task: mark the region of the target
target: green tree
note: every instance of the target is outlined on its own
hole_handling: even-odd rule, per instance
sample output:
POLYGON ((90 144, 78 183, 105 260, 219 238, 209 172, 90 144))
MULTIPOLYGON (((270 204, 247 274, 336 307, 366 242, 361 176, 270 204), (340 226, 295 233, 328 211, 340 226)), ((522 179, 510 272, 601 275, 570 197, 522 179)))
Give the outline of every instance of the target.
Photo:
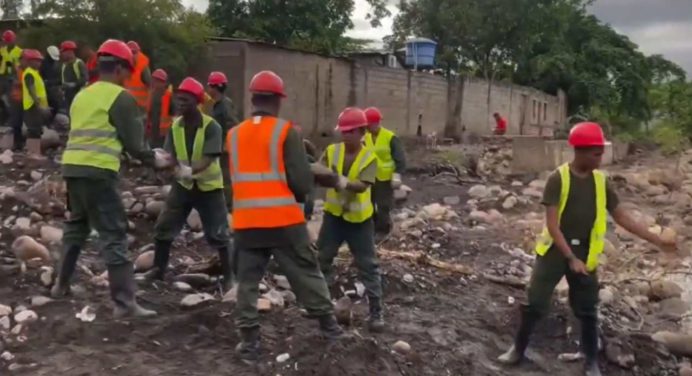
POLYGON ((23 0, 0 0, 0 9, 2 12, 2 19, 18 19, 20 14, 21 9, 23 5, 23 0))
POLYGON ((165 68, 174 80, 178 80, 206 61, 206 38, 213 33, 213 29, 204 15, 185 9, 180 0, 32 0, 32 17, 45 20, 42 26, 30 28, 22 33, 28 45, 44 47, 50 44, 56 44, 65 39, 73 39, 83 46, 89 46, 95 49, 106 39, 136 40, 152 61, 152 68, 165 68))
MULTIPOLYGON (((345 37, 344 33, 353 26, 351 15, 354 9, 354 0, 305 0, 301 1, 285 0, 210 0, 207 15, 221 36, 248 38, 323 53, 338 53, 360 48, 364 42, 345 37)), ((371 12, 368 16, 374 25, 378 25, 380 18, 389 15, 385 0, 367 0, 371 5, 371 12)))

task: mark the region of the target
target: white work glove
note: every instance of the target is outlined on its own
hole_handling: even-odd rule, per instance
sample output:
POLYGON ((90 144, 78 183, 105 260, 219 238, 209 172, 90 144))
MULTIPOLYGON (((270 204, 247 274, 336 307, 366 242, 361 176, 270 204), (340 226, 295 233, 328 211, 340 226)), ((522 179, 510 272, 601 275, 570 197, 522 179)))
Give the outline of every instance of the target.
POLYGON ((154 164, 156 168, 165 168, 171 166, 173 162, 173 158, 169 153, 164 150, 160 148, 155 148, 157 149, 153 149, 154 155, 154 160, 155 158, 154 164))
POLYGON ((339 179, 337 183, 336 188, 338 190, 345 190, 348 184, 349 180, 345 176, 341 175, 339 175, 339 179))
POLYGON ((193 173, 192 167, 184 165, 178 165, 178 166, 175 171, 175 177, 179 179, 192 179, 193 173))
POLYGON ((394 173, 391 182, 392 188, 397 189, 402 185, 401 175, 398 173, 394 173))

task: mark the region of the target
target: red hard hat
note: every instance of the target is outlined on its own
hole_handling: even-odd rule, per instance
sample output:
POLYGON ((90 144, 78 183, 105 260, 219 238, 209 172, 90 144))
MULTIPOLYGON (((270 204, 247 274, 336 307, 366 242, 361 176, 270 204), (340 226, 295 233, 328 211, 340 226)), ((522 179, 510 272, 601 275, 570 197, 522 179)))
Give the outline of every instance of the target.
POLYGON ((369 124, 379 124, 383 118, 382 114, 378 108, 374 107, 370 107, 364 110, 369 124))
POLYGON ((129 65, 132 70, 134 67, 134 60, 132 52, 128 46, 122 41, 113 39, 109 39, 102 44, 99 48, 97 52, 98 56, 109 55, 120 59, 126 61, 129 65))
POLYGON ((587 147, 604 146, 606 141, 602 129, 600 125, 594 122, 583 122, 575 125, 571 130, 568 139, 569 144, 575 148, 582 147, 587 147))
POLYGON ((271 71, 263 71, 256 74, 252 79, 249 88, 250 93, 263 94, 271 94, 286 97, 284 90, 284 84, 282 79, 278 75, 271 71))
POLYGON ((195 79, 191 77, 186 77, 181 83, 178 88, 178 91, 181 91, 189 93, 196 97, 199 103, 203 102, 205 91, 204 86, 200 82, 195 79))
POLYGON ((223 85, 228 83, 228 81, 226 75, 222 72, 216 71, 211 73, 210 74, 208 80, 208 85, 223 85))
POLYGON ((61 43, 60 48, 61 51, 66 51, 71 50, 73 51, 77 49, 77 45, 74 41, 68 40, 61 43))
POLYGON ((128 43, 127 41, 127 46, 131 49, 132 53, 137 53, 141 51, 139 44, 135 41, 129 41, 128 43))
POLYGON ((161 69, 156 69, 152 74, 152 78, 160 80, 160 81, 167 82, 168 78, 167 72, 165 70, 161 69))
POLYGON ((353 107, 348 107, 342 111, 338 118, 336 130, 343 132, 347 132, 359 128, 368 126, 368 120, 366 115, 364 111, 359 108, 353 107))
POLYGON ((5 43, 11 43, 15 42, 16 38, 16 34, 11 30, 7 30, 3 32, 2 37, 2 38, 5 43))
POLYGON ((22 56, 24 59, 31 60, 42 60, 43 58, 42 54, 38 50, 32 49, 26 49, 22 51, 22 56))

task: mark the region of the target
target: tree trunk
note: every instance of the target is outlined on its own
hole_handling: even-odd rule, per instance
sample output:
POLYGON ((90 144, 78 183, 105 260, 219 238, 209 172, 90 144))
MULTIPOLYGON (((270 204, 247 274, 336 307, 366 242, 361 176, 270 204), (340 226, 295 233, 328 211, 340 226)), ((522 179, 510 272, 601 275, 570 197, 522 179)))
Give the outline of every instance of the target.
POLYGON ((459 75, 454 78, 456 82, 452 82, 451 76, 448 82, 448 106, 452 107, 452 100, 453 102, 453 109, 450 114, 448 110, 447 121, 444 130, 444 136, 448 138, 452 138, 458 141, 461 139, 462 131, 462 116, 465 82, 465 76, 459 75))

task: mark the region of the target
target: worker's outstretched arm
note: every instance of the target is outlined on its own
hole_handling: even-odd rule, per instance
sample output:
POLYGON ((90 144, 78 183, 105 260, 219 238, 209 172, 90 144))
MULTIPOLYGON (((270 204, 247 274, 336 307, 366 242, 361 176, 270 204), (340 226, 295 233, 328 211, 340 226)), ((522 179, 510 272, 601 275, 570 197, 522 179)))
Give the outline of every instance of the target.
POLYGON ((618 206, 611 214, 616 223, 631 233, 655 245, 665 251, 674 251, 676 247, 675 241, 664 239, 660 236, 649 231, 646 225, 635 220, 625 209, 620 206, 618 206))
POLYGON ((301 138, 295 130, 291 127, 288 131, 284 144, 284 160, 288 185, 291 190, 299 202, 304 202, 305 198, 313 188, 314 180, 301 138))
POLYGON ((116 99, 109 111, 109 115, 111 123, 115 127, 116 131, 125 151, 133 157, 140 160, 145 164, 153 166, 154 162, 154 153, 144 141, 144 128, 140 111, 133 96, 124 90, 116 99))

